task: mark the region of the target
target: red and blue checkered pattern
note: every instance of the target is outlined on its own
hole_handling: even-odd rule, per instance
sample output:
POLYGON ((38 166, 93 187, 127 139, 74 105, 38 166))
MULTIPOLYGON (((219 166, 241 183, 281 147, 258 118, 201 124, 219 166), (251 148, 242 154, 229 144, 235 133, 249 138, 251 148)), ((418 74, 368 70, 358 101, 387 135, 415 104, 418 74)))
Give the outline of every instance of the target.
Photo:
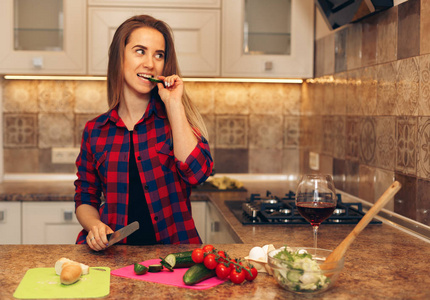
MULTIPOLYGON (((208 143, 203 136, 184 163, 174 158, 173 147, 173 140, 164 105, 160 99, 153 97, 142 119, 137 123, 133 132, 129 132, 124 123, 119 117, 117 107, 88 122, 84 129, 80 153, 76 161, 78 178, 75 182, 75 208, 85 203, 99 210, 102 222, 106 223, 115 231, 127 225, 129 179, 128 174, 129 169, 130 138, 129 134, 133 134, 134 147, 137 164, 143 188, 153 224, 157 242, 168 244, 191 243, 201 244, 201 240, 197 232, 191 213, 190 195, 192 185, 200 184, 206 180, 212 171, 213 163, 208 143), (101 201, 103 193, 105 201, 101 201)), ((77 239, 78 244, 86 243, 86 231, 82 230, 77 239)))

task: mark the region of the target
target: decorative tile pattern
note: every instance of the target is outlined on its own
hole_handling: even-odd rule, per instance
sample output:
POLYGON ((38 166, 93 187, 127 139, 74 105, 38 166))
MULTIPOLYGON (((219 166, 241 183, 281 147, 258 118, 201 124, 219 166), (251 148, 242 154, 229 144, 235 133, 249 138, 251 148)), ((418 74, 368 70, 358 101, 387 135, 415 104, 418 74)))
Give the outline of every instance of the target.
POLYGON ((333 133, 334 143, 333 156, 336 158, 344 159, 345 158, 346 146, 346 136, 345 132, 346 124, 346 117, 344 116, 334 116, 333 120, 334 122, 333 124, 334 128, 333 133))
POLYGON ((345 136, 347 137, 345 143, 345 157, 350 160, 357 161, 359 158, 360 132, 360 118, 358 117, 347 117, 346 119, 345 126, 346 124, 345 129, 346 131, 345 136))
POLYGON ((398 6, 398 59, 402 59, 419 55, 420 51, 420 0, 410 0, 403 3, 398 6))
POLYGON ((249 99, 250 113, 255 114, 282 114, 283 102, 285 102, 285 95, 281 84, 252 84, 249 89, 249 99))
POLYGON ((251 84, 247 83, 217 83, 216 87, 217 91, 215 94, 215 115, 249 115, 249 90, 251 84))
POLYGON ((234 117, 230 116, 216 116, 216 138, 215 147, 218 148, 248 148, 248 117, 242 116, 243 117, 238 116, 234 117))
POLYGON ((377 50, 376 55, 378 63, 382 63, 394 61, 397 59, 397 45, 398 11, 396 6, 391 9, 385 10, 378 15, 377 32, 377 50))
POLYGON ((361 104, 361 109, 364 115, 376 115, 377 97, 377 75, 376 71, 377 69, 376 65, 371 67, 364 68, 362 75, 361 86, 362 93, 361 104))
POLYGON ((416 145, 418 136, 417 131, 417 119, 412 117, 407 117, 401 118, 400 116, 397 120, 396 128, 397 136, 397 143, 396 166, 396 170, 405 174, 416 175, 416 164, 417 156, 416 145))
POLYGON ((419 70, 418 59, 415 57, 399 61, 398 73, 397 88, 397 109, 396 111, 397 115, 404 115, 408 116, 417 114, 418 102, 420 89, 419 88, 419 70))
MULTIPOLYGON (((430 116, 430 55, 423 55, 418 58, 419 60, 419 68, 420 72, 419 79, 420 88, 418 108, 418 115, 430 116)), ((430 21, 429 25, 430 26, 430 21)))
POLYGON ((283 130, 284 136, 284 148, 297 148, 299 145, 299 117, 297 116, 288 116, 284 117, 284 126, 283 130))
POLYGON ((396 82, 396 78, 398 62, 395 62, 388 63, 382 64, 377 67, 377 76, 378 80, 377 89, 377 100, 376 115, 395 115, 397 95, 396 82))
POLYGON ((323 116, 322 121, 323 128, 322 133, 322 152, 325 154, 329 155, 333 155, 334 147, 334 143, 335 139, 334 134, 335 127, 334 120, 332 116, 323 116))
POLYGON ((107 83, 103 81, 81 81, 76 84, 75 91, 75 102, 74 113, 100 114, 105 112, 108 110, 107 95, 107 83))
POLYGON ((74 147, 74 118, 73 114, 45 114, 41 113, 38 118, 39 126, 39 148, 62 147, 74 147))
POLYGON ((4 147, 16 148, 37 147, 37 141, 38 133, 37 118, 37 114, 4 114, 4 147))
POLYGON ((194 82, 186 82, 185 85, 186 90, 194 104, 196 105, 200 113, 208 115, 210 114, 214 114, 215 108, 215 100, 216 84, 209 84, 194 82))
POLYGON ((38 95, 39 111, 48 113, 67 112, 72 112, 74 104, 74 97, 75 93, 74 91, 76 83, 75 81, 40 81, 38 85, 38 95))
POLYGON ((348 27, 346 47, 347 70, 351 70, 356 69, 361 67, 362 51, 362 27, 361 23, 354 23, 348 27))
POLYGON ((7 113, 11 112, 18 113, 38 113, 37 92, 37 81, 6 80, 4 81, 3 98, 3 112, 7 113))
POLYGON ((376 149, 376 135, 375 122, 373 118, 364 118, 360 127, 360 138, 359 142, 360 148, 360 162, 370 165, 374 164, 376 149))
POLYGON ((276 115, 249 115, 249 149, 282 149, 283 145, 283 117, 276 115))
POLYGON ((418 117, 418 134, 417 157, 418 155, 417 164, 417 175, 422 178, 430 178, 430 117, 418 117))
POLYGON ((396 157, 396 148, 395 125, 396 127, 395 117, 377 117, 376 120, 376 155, 375 166, 378 167, 390 170, 394 170, 394 168, 396 157))

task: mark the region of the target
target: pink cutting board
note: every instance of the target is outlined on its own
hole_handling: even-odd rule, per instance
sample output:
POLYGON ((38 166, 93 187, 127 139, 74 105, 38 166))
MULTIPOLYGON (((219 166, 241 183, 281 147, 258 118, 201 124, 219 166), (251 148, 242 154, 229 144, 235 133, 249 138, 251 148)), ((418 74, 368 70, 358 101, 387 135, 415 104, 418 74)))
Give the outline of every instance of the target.
MULTIPOLYGON (((189 268, 185 268, 175 269, 171 272, 164 268, 161 272, 155 273, 151 273, 149 272, 143 275, 136 275, 134 272, 134 265, 130 265, 125 267, 111 271, 111 274, 117 276, 145 281, 175 286, 184 288, 195 289, 201 290, 210 288, 220 284, 227 280, 221 280, 216 277, 213 277, 191 286, 184 284, 183 280, 183 276, 188 269, 189 268)), ((140 263, 147 267, 152 264, 159 264, 161 259, 151 259, 140 263)))

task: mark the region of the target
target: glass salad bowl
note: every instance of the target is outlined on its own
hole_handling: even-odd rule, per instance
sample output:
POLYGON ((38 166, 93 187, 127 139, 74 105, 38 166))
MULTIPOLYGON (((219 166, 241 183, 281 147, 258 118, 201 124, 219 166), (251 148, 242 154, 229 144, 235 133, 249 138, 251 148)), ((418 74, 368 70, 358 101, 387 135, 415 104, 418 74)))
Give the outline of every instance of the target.
POLYGON ((272 251, 268 255, 268 265, 272 268, 273 276, 281 287, 291 292, 299 294, 314 294, 323 292, 331 288, 336 282, 344 265, 344 258, 337 262, 326 264, 323 271, 320 267, 324 262, 325 258, 333 251, 318 248, 288 247, 283 247, 272 251))

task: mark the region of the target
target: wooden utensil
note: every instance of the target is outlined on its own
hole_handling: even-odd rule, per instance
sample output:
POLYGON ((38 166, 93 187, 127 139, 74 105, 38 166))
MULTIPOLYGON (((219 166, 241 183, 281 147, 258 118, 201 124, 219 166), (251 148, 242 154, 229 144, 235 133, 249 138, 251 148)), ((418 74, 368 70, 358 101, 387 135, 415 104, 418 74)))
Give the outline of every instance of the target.
POLYGON ((383 194, 373 206, 369 210, 362 218, 360 221, 350 233, 335 249, 326 259, 324 263, 321 265, 321 269, 329 269, 329 263, 337 262, 342 258, 349 247, 358 235, 368 224, 373 218, 386 204, 401 188, 401 184, 396 180, 383 194))

